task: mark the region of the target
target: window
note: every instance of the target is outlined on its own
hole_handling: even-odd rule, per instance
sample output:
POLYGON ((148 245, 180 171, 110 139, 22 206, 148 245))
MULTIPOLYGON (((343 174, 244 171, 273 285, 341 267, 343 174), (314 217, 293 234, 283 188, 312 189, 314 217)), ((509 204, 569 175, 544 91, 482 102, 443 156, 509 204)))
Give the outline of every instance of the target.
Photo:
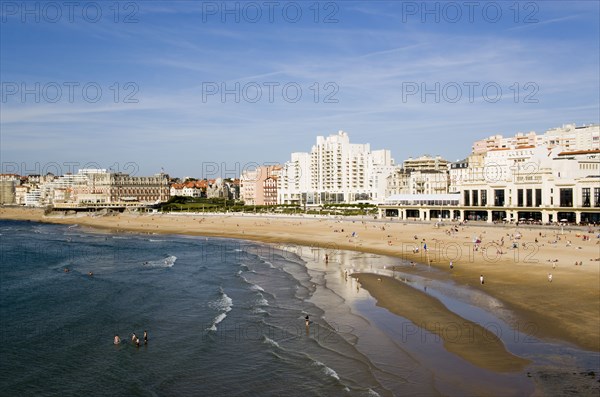
POLYGON ((528 207, 532 207, 533 205, 533 193, 532 189, 526 189, 526 206, 528 207))
POLYGON ((600 188, 594 188, 594 207, 600 207, 600 188))
POLYGON ((542 204, 542 189, 536 189, 535 192, 535 205, 536 207, 540 207, 542 204))
POLYGON ((494 190, 494 205, 497 206, 504 206, 505 204, 505 193, 503 189, 498 189, 494 190))
POLYGON ((518 189, 517 192, 517 205, 518 207, 522 207, 523 205, 523 189, 518 189))
POLYGON ((482 190, 480 191, 481 199, 481 204, 482 206, 486 206, 487 204, 487 192, 486 190, 482 190))
POLYGON ((573 190, 570 188, 561 188, 560 191, 560 207, 572 207, 573 205, 573 190))
POLYGON ((478 206, 478 190, 472 190, 472 205, 474 206, 478 206))
POLYGON ((590 207, 591 205, 590 198, 591 200, 591 189, 589 188, 582 188, 582 207, 590 207))
POLYGON ((465 190, 464 193, 464 205, 466 206, 470 206, 470 194, 469 190, 465 190))

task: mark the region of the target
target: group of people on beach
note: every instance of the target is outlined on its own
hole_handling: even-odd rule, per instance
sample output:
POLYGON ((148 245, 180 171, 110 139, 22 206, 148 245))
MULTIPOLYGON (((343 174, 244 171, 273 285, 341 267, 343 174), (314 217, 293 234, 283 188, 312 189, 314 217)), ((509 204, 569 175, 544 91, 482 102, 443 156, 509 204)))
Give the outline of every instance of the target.
MULTIPOLYGON (((140 347, 140 340, 135 333, 132 333, 131 339, 132 343, 136 345, 136 347, 140 347)), ((118 345, 122 343, 122 341, 118 334, 115 334, 114 339, 114 345, 118 345)), ((144 346, 148 344, 148 335, 146 330, 144 330, 143 337, 144 346)))

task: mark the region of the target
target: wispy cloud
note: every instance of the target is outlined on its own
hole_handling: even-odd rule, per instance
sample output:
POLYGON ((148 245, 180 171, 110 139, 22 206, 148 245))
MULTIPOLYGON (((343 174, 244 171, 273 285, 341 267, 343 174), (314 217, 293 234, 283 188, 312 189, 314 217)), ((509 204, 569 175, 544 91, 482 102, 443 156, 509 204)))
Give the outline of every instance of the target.
POLYGON ((428 151, 454 159, 465 156, 474 140, 490 134, 549 128, 567 122, 590 122, 599 116, 598 39, 575 34, 581 25, 598 30, 598 20, 593 23, 577 7, 571 12, 544 8, 544 19, 530 27, 535 34, 521 35, 515 25, 459 26, 448 24, 399 24, 391 3, 340 3, 339 24, 291 23, 234 24, 202 23, 200 5, 184 11, 185 2, 174 6, 159 2, 144 2, 139 9, 139 24, 127 25, 110 23, 68 26, 25 26, 5 24, 2 28, 2 81, 53 81, 57 80, 102 81, 105 87, 115 82, 135 81, 139 85, 138 104, 114 103, 109 98, 96 104, 59 102, 55 104, 9 101, 1 104, 2 156, 12 161, 22 158, 70 157, 73 152, 90 157, 96 149, 102 158, 125 157, 139 151, 148 171, 166 165, 176 174, 193 174, 194 159, 231 162, 287 159, 291 151, 309 150, 315 135, 348 130, 353 141, 371 143, 374 148, 390 148, 397 161, 428 151), (207 95, 201 91, 206 82, 231 90, 255 82, 262 90, 262 98, 254 103, 246 97, 249 93, 207 95), (407 86, 435 90, 436 85, 456 84, 463 89, 461 99, 453 103, 446 94, 406 95, 407 86), (492 103, 481 90, 486 83, 498 84, 503 90, 500 100, 492 103), (295 103, 281 91, 290 82, 302 88, 301 98, 295 103), (536 103, 524 103, 527 95, 533 93, 526 83, 537 84, 536 103), (74 33, 75 54, 62 42, 74 33), (563 26, 575 33, 562 35, 547 28, 563 26), (470 101, 467 83, 478 83, 470 101), (270 102, 267 83, 277 83, 270 102), (587 62, 573 62, 588 53, 587 62))

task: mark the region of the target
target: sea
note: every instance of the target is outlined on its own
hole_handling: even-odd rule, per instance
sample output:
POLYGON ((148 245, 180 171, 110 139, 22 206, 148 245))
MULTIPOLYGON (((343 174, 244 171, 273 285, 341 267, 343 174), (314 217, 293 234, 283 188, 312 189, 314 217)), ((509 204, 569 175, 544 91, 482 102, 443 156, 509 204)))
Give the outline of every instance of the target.
POLYGON ((598 355, 565 344, 541 342, 510 327, 509 312, 497 316, 490 314, 490 306, 502 313, 501 304, 483 293, 456 286, 430 268, 412 275, 390 270, 393 266, 410 266, 400 259, 317 246, 277 245, 222 238, 103 231, 77 226, 1 220, 0 231, 0 396, 345 396, 528 395, 537 390, 532 374, 546 374, 549 378, 566 370, 580 375, 597 368, 598 355), (355 271, 369 271, 398 278, 419 288, 424 287, 456 312, 491 329, 492 323, 508 349, 535 362, 526 372, 500 374, 477 368, 445 350, 439 339, 380 306, 349 274, 355 271), (133 333, 141 339, 140 347, 132 342, 133 333), (145 330, 149 337, 146 345, 142 337, 145 330), (114 343, 115 334, 121 338, 119 345, 114 343))

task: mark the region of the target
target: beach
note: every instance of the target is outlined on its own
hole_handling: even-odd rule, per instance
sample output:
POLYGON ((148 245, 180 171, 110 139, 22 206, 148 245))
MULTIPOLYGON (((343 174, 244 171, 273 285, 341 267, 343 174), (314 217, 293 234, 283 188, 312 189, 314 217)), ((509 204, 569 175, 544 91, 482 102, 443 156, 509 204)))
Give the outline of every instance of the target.
MULTIPOLYGON (((374 220, 370 218, 341 219, 311 216, 267 216, 232 214, 139 214, 135 213, 113 214, 44 214, 42 210, 4 207, 0 211, 0 219, 25 220, 63 224, 72 224, 113 230, 158 234, 183 234, 235 238, 287 245, 297 245, 318 248, 328 255, 328 260, 335 261, 336 253, 342 250, 350 250, 399 257, 407 261, 401 270, 406 273, 417 272, 425 266, 434 267, 447 273, 455 283, 481 290, 502 302, 514 315, 511 326, 542 340, 566 342, 589 351, 600 352, 600 241, 597 237, 598 229, 577 228, 569 226, 559 228, 506 225, 466 224, 447 222, 445 224, 374 220), (486 283, 479 283, 483 274, 486 283)), ((399 288, 388 282, 374 282, 371 278, 367 290, 393 313, 393 294, 402 295, 399 288)), ((503 363, 493 363, 494 358, 489 358, 488 362, 476 361, 478 366, 503 370, 510 366, 521 368, 524 363, 509 357, 503 363)), ((412 321, 419 323, 419 311, 410 314, 412 321)), ((427 304, 423 301, 421 312, 427 311, 427 304)))

